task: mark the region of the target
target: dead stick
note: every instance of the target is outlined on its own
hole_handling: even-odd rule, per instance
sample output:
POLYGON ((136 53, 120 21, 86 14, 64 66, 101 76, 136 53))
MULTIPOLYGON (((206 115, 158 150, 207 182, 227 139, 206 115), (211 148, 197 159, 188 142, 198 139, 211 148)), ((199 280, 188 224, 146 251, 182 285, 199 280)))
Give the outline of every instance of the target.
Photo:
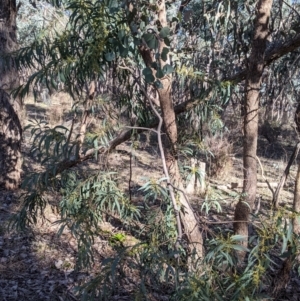
POLYGON ((260 160, 257 155, 256 158, 260 166, 261 170, 262 176, 268 186, 268 187, 272 193, 273 198, 274 196, 274 191, 268 180, 266 178, 264 174, 264 170, 260 160))
POLYGON ((290 168, 294 161, 298 155, 300 147, 300 142, 298 142, 294 149, 294 150, 286 167, 281 178, 279 183, 273 196, 273 200, 272 203, 275 209, 276 208, 278 207, 279 197, 281 191, 289 174, 290 168))

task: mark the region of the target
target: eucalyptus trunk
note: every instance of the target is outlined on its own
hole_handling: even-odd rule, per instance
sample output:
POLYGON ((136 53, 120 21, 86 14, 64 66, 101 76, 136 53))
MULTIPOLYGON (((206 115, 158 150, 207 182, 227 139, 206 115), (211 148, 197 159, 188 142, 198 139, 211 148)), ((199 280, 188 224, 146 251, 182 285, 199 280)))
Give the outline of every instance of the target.
MULTIPOLYGON (((300 164, 299 162, 296 178, 294 196, 293 207, 293 211, 298 215, 300 214, 300 164)), ((296 110, 294 118, 297 127, 298 137, 300 133, 300 102, 299 102, 296 110)), ((298 216, 295 216, 294 215, 293 222, 293 230, 295 234, 300 235, 300 225, 298 216)), ((293 162, 296 159, 298 154, 300 142, 298 140, 297 149, 293 162)))
MULTIPOLYGON (((164 139, 164 146, 166 161, 170 176, 174 186, 178 187, 181 190, 183 190, 182 180, 180 175, 178 163, 178 155, 176 146, 178 137, 177 131, 176 116, 174 109, 172 95, 172 82, 173 78, 171 73, 160 80, 163 86, 164 87, 157 90, 159 97, 160 106, 162 111, 162 116, 166 133, 167 139, 164 139)), ((191 250, 196 252, 197 257, 203 258, 203 239, 194 213, 190 205, 186 199, 183 193, 178 191, 179 193, 179 200, 183 208, 180 216, 188 243, 191 250)), ((166 12, 165 1, 157 1, 157 5, 158 19, 162 27, 168 26, 166 12)), ((159 53, 162 53, 164 47, 167 47, 163 39, 159 39, 159 53)), ((168 57, 166 61, 160 60, 161 69, 166 64, 170 64, 170 58, 168 57)))
MULTIPOLYGON (((268 27, 272 5, 272 0, 259 0, 256 7, 256 16, 253 40, 251 54, 248 61, 248 70, 246 80, 246 93, 244 103, 244 117, 243 166, 244 173, 243 194, 235 209, 235 220, 234 227, 235 233, 244 236, 245 240, 241 243, 245 246, 247 246, 249 216, 253 208, 256 196, 257 180, 257 161, 256 157, 257 151, 258 125, 259 94, 260 92, 262 76, 265 64, 264 55, 265 55, 267 38, 269 33, 268 27)), ((241 254, 242 259, 244 254, 241 254)))
MULTIPOLYGON (((177 127, 171 93, 171 75, 168 79, 162 80, 163 88, 158 90, 160 105, 162 112, 162 116, 164 124, 164 129, 167 135, 166 139, 163 139, 166 162, 171 180, 174 186, 183 191, 183 186, 178 164, 178 155, 176 147, 177 141, 177 127)), ((177 190, 182 209, 180 215, 181 221, 184 229, 184 233, 189 244, 189 249, 197 254, 197 258, 201 258, 204 256, 203 251, 203 239, 195 216, 193 210, 182 192, 177 190)))
POLYGON ((17 11, 16 0, 1 0, 0 3, 0 172, 0 186, 4 187, 7 189, 15 189, 19 186, 21 178, 22 155, 21 154, 21 143, 22 129, 19 116, 21 109, 21 102, 19 98, 13 100, 10 95, 13 89, 17 88, 19 84, 18 72, 13 58, 9 58, 8 54, 18 49, 16 32, 17 30, 16 23, 17 11))
MULTIPOLYGON (((161 108, 163 122, 163 126, 165 133, 163 141, 164 145, 163 145, 166 163, 171 182, 179 196, 178 200, 182 206, 180 217, 184 228, 184 233, 191 251, 195 251, 197 258, 203 258, 203 241, 201 232, 195 215, 183 192, 183 187, 178 164, 178 156, 176 147, 177 141, 177 131, 176 116, 173 104, 172 93, 172 84, 173 78, 172 74, 168 74, 161 78, 160 81, 163 87, 157 88, 158 102, 154 102, 150 100, 161 108)), ((157 73, 153 68, 153 64, 155 60, 154 52, 143 43, 138 48, 146 66, 152 69, 153 75, 157 73)), ((161 27, 167 27, 168 25, 166 11, 166 4, 164 0, 155 2, 157 18, 161 27)), ((162 53, 164 47, 168 47, 162 38, 158 38, 158 52, 162 53)), ((163 68, 165 64, 170 64, 170 59, 168 54, 166 60, 159 59, 160 68, 163 68)), ((131 1, 127 1, 128 9, 131 13, 134 9, 135 2, 131 1)))

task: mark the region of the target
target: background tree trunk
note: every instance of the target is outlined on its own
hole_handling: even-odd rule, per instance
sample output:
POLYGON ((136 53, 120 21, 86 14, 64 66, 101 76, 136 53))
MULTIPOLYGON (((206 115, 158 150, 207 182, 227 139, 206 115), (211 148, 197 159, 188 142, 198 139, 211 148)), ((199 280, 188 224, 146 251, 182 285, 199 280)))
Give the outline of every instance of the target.
MULTIPOLYGON (((296 212, 299 216, 300 212, 300 165, 299 163, 296 178, 295 190, 294 194, 293 211, 296 212)), ((300 235, 300 226, 299 219, 298 217, 294 217, 293 220, 293 230, 295 234, 300 235)))
POLYGON ((21 143, 22 129, 19 116, 22 107, 20 99, 12 100, 9 94, 12 90, 18 87, 19 81, 18 72, 13 59, 8 59, 7 54, 16 50, 17 50, 16 21, 17 13, 16 0, 1 0, 0 3, 0 168, 1 172, 0 177, 0 186, 3 186, 7 189, 14 189, 18 187, 20 183, 21 175, 22 156, 21 153, 21 143))
MULTIPOLYGON (((261 85, 261 79, 265 64, 264 57, 266 49, 266 43, 269 31, 268 26, 272 4, 272 0, 259 0, 256 9, 256 17, 253 41, 252 42, 252 51, 248 63, 248 75, 246 79, 246 94, 244 104, 244 150, 243 157, 244 173, 243 196, 236 206, 234 220, 243 222, 235 222, 234 227, 235 233, 244 236, 246 239, 248 236, 248 225, 249 215, 254 205, 256 196, 257 176, 257 165, 256 156, 257 148, 258 126, 259 93, 261 85)), ((247 240, 243 241, 243 245, 247 247, 247 240)))
MULTIPOLYGON (((288 254, 288 256, 283 263, 282 267, 279 271, 277 275, 274 280, 274 287, 272 293, 272 295, 275 299, 281 291, 286 287, 290 279, 291 271, 293 267, 296 257, 290 245, 288 254)), ((293 233, 299 236, 300 232, 300 227, 299 220, 298 216, 300 213, 300 165, 299 163, 297 173, 294 194, 293 208, 294 212, 298 214, 298 215, 293 217, 292 221, 293 225, 293 233)), ((297 125, 298 133, 300 130, 298 123, 297 125)))

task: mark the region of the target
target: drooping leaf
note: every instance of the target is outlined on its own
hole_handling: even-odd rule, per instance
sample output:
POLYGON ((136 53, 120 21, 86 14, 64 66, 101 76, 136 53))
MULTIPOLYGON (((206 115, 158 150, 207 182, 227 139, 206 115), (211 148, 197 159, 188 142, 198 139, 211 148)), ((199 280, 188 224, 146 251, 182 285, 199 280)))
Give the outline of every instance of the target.
POLYGON ((144 39, 147 45, 150 49, 157 49, 158 45, 158 41, 154 34, 150 33, 147 33, 143 35, 143 39, 144 39))
POLYGON ((163 27, 160 31, 160 33, 159 34, 161 38, 165 38, 170 35, 170 28, 168 27, 163 27))
POLYGON ((167 75, 173 72, 174 70, 174 69, 171 65, 167 64, 163 67, 163 69, 162 70, 165 76, 166 75, 167 75))
POLYGON ((166 46, 170 47, 170 41, 168 37, 165 37, 164 40, 164 44, 165 42, 166 46))
POLYGON ((105 53, 104 58, 105 56, 106 61, 110 62, 114 60, 115 58, 115 54, 112 52, 107 52, 109 53, 105 53))
POLYGON ((165 47, 164 47, 161 53, 161 59, 166 62, 168 57, 169 56, 167 56, 169 52, 169 48, 165 47))
POLYGON ((155 79, 155 78, 152 73, 152 70, 148 67, 147 67, 143 70, 143 74, 145 77, 145 79, 147 83, 152 83, 155 79))

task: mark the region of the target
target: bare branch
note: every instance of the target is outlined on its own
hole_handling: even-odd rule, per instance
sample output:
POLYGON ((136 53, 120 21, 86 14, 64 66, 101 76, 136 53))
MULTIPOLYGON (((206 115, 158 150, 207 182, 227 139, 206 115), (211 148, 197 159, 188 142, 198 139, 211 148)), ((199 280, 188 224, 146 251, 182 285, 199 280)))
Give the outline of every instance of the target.
POLYGON ((184 9, 191 1, 192 0, 182 0, 179 8, 179 12, 182 13, 184 9))
POLYGON ((278 207, 279 197, 281 191, 289 174, 290 168, 294 161, 297 157, 300 149, 300 142, 298 142, 294 149, 294 150, 284 171, 282 175, 279 183, 273 196, 272 205, 273 203, 274 208, 276 208, 278 207))
POLYGON ((267 185, 271 192, 273 197, 274 197, 274 191, 272 187, 267 179, 264 174, 264 170, 261 162, 258 156, 256 156, 256 158, 259 164, 260 165, 262 178, 264 179, 267 184, 267 185))
POLYGON ((282 2, 286 5, 298 15, 299 18, 300 16, 300 15, 298 11, 292 6, 288 3, 286 1, 282 0, 282 2))
POLYGON ((177 204, 173 187, 167 166, 161 136, 161 129, 163 124, 163 120, 161 116, 157 110, 156 109, 152 101, 142 86, 139 87, 149 102, 152 109, 159 120, 158 126, 157 129, 157 136, 160 153, 161 158, 163 167, 163 169, 166 179, 168 188, 173 206, 174 210, 174 214, 176 219, 178 235, 177 233, 177 239, 175 244, 175 248, 178 249, 179 245, 181 244, 182 236, 182 227, 180 219, 179 210, 177 204))
MULTIPOLYGON (((265 67, 268 66, 276 60, 280 58, 289 53, 294 51, 300 47, 300 34, 297 34, 292 38, 284 43, 278 46, 273 48, 271 47, 269 51, 266 52, 265 57, 265 67)), ((231 76, 227 77, 224 78, 223 81, 229 81, 234 83, 238 83, 246 78, 247 73, 247 69, 245 69, 231 76)))

